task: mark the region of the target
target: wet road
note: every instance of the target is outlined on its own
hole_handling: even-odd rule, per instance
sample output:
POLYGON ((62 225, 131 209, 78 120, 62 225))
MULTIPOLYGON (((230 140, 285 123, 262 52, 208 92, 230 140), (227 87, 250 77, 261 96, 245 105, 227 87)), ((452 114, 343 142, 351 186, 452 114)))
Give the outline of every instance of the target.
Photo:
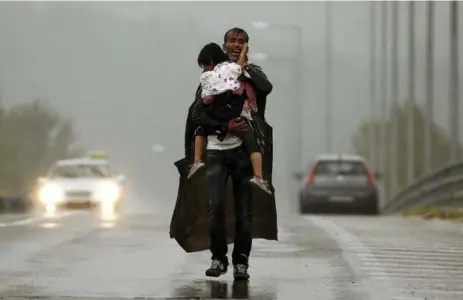
POLYGON ((360 217, 320 216, 296 217, 280 220, 280 242, 256 241, 252 255, 249 283, 233 284, 231 272, 218 279, 207 279, 203 273, 209 262, 209 253, 185 254, 168 235, 169 216, 164 214, 128 212, 119 216, 101 215, 95 212, 78 211, 46 217, 25 218, 20 216, 0 216, 0 295, 7 299, 36 296, 48 296, 52 299, 131 299, 137 297, 160 299, 192 298, 209 299, 314 299, 318 300, 407 299, 463 299, 463 224, 394 217, 360 217))

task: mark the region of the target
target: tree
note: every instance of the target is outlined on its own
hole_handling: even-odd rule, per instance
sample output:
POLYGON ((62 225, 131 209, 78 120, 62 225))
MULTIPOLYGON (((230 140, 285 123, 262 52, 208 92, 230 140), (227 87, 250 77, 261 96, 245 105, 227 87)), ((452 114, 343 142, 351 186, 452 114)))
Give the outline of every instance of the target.
MULTIPOLYGON (((414 171, 415 178, 423 174, 424 167, 423 163, 424 153, 424 126, 426 118, 421 108, 416 104, 405 103, 407 104, 396 105, 392 108, 388 119, 384 123, 379 119, 362 123, 357 130, 353 137, 352 142, 356 152, 371 161, 370 153, 371 145, 368 140, 370 128, 379 129, 381 125, 385 125, 386 141, 390 141, 392 137, 392 122, 397 122, 398 129, 397 156, 397 171, 396 178, 399 190, 407 185, 407 169, 408 165, 407 160, 407 147, 408 143, 407 128, 408 119, 414 112, 414 140, 413 140, 415 152, 414 171)), ((459 141, 453 141, 445 130, 433 121, 431 126, 432 138, 433 141, 432 146, 432 169, 434 170, 447 164, 450 160, 451 146, 459 141)), ((383 174, 386 193, 386 199, 390 199, 389 191, 392 176, 391 171, 392 154, 388 143, 381 145, 385 150, 385 155, 384 160, 387 162, 384 170, 380 170, 383 174)), ((462 146, 458 144, 459 153, 462 153, 462 146)))
POLYGON ((35 182, 36 178, 45 172, 50 166, 53 161, 81 154, 75 149, 76 139, 71 120, 64 118, 46 102, 41 100, 36 100, 29 103, 17 105, 8 110, 0 106, 0 191, 7 193, 13 193, 24 192, 35 182))

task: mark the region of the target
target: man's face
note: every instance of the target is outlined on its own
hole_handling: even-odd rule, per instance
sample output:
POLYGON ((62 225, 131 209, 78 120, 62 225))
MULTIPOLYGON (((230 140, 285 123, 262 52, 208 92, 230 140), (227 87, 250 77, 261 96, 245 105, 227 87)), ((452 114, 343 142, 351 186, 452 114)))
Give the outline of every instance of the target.
POLYGON ((231 32, 229 33, 228 33, 226 41, 224 45, 224 49, 229 58, 231 62, 237 62, 239 58, 241 51, 243 47, 246 42, 246 37, 243 33, 231 32))

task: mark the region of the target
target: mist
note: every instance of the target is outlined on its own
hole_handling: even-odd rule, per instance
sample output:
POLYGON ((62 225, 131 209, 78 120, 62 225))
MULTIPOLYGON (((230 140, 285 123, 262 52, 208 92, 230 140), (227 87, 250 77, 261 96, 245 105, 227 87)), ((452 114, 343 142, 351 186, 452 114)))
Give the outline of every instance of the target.
MULTIPOLYGON (((266 117, 274 129, 274 178, 279 206, 286 208, 287 181, 292 171, 288 167, 291 146, 289 137, 293 131, 291 107, 295 100, 294 67, 286 57, 294 58, 297 52, 297 36, 293 31, 270 27, 261 31, 252 25, 255 21, 289 25, 301 28, 303 57, 299 62, 303 70, 303 157, 302 168, 306 165, 314 155, 324 151, 324 119, 325 3, 321 2, 218 2, 0 2, 0 91, 2 104, 9 106, 37 99, 45 99, 62 114, 71 117, 81 144, 87 149, 106 149, 119 170, 127 175, 135 196, 173 208, 177 191, 178 175, 173 162, 183 157, 183 139, 187 111, 194 98, 200 72, 196 62, 197 53, 204 44, 213 41, 222 44, 224 31, 235 26, 243 27, 250 34, 250 53, 266 53, 269 59, 258 62, 274 85, 274 89, 268 100, 266 117), (153 152, 155 143, 165 146, 165 152, 153 152)), ((333 120, 333 148, 338 152, 352 152, 351 138, 361 121, 369 116, 369 2, 333 2, 333 120)), ((435 119, 442 127, 447 127, 448 109, 447 101, 448 89, 448 4, 436 2, 436 98, 435 119)), ((424 101, 425 3, 417 3, 417 101, 424 101)), ((401 102, 406 100, 407 74, 407 36, 406 3, 403 3, 400 19, 401 102)))

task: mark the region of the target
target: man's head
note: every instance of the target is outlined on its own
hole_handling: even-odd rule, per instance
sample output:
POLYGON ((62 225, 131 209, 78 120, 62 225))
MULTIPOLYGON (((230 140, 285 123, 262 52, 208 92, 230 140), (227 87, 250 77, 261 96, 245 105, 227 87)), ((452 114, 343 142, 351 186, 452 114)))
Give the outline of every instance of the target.
POLYGON ((240 28, 235 27, 227 31, 224 36, 224 40, 223 49, 227 54, 229 59, 233 62, 237 62, 244 44, 249 43, 249 37, 246 31, 240 28))

